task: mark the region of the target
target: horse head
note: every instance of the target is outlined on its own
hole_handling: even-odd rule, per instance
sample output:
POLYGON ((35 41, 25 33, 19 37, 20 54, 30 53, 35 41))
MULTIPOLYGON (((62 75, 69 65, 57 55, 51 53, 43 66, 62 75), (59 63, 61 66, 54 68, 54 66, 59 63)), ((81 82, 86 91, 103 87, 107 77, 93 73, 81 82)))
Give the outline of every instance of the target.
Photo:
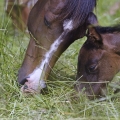
POLYGON ((99 97, 101 96, 99 95, 104 95, 105 93, 106 86, 113 78, 120 69, 120 25, 113 27, 102 27, 96 26, 98 27, 89 26, 87 35, 87 39, 83 45, 79 53, 77 71, 77 82, 75 86, 75 87, 77 90, 78 91, 85 91, 85 92, 90 98, 99 97))
POLYGON ((97 22, 96 16, 92 12, 96 4, 96 0, 65 0, 38 0, 38 1, 30 12, 28 20, 28 28, 30 35, 30 40, 25 56, 23 63, 19 71, 18 80, 19 83, 23 85, 22 87, 22 91, 25 92, 30 92, 34 93, 36 92, 40 92, 40 90, 46 86, 44 81, 47 79, 50 74, 50 72, 53 67, 60 56, 75 40, 84 36, 88 25, 97 22))

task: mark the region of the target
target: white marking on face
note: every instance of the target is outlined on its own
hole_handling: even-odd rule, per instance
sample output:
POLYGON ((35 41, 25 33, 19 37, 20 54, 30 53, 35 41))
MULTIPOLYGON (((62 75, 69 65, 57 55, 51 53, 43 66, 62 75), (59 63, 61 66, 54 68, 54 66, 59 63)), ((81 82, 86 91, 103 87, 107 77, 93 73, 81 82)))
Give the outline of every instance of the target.
POLYGON ((69 19, 65 20, 63 24, 64 30, 68 30, 66 29, 71 30, 73 29, 73 21, 71 20, 67 20, 69 19))
POLYGON ((29 85, 33 88, 31 89, 37 90, 38 88, 42 88, 41 89, 46 87, 44 80, 44 74, 46 71, 46 66, 47 68, 52 57, 57 50, 59 46, 63 41, 64 40, 63 37, 65 34, 67 29, 68 31, 72 30, 73 26, 72 28, 72 22, 71 20, 67 22, 66 20, 63 25, 64 29, 63 33, 57 38, 51 46, 49 50, 45 55, 45 56, 41 63, 38 67, 39 68, 37 68, 30 74, 29 74, 27 79, 28 81, 31 85, 29 85))
POLYGON ((46 53, 44 58, 41 63, 39 67, 34 70, 30 75, 29 73, 27 80, 30 82, 28 83, 35 85, 32 87, 31 85, 32 89, 36 89, 34 90, 38 89, 39 85, 41 89, 46 87, 44 80, 43 82, 44 77, 43 79, 44 75, 45 70, 46 72, 46 67, 45 67, 48 63, 49 65, 49 62, 55 51, 56 51, 60 44, 63 40, 61 39, 63 34, 65 33, 63 32, 59 38, 55 40, 55 42, 51 45, 50 50, 46 53), (42 79, 42 83, 41 81, 42 79))

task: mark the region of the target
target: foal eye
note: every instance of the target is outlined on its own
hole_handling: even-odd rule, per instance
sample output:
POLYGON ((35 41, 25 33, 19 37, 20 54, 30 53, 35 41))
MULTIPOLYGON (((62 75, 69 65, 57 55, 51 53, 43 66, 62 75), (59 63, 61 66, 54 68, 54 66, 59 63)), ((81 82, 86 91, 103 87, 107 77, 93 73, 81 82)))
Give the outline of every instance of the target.
POLYGON ((50 28, 51 24, 49 22, 46 18, 45 16, 44 18, 44 22, 47 27, 50 28))
POLYGON ((89 73, 96 73, 97 71, 96 72, 97 68, 97 64, 93 64, 91 65, 87 68, 89 73))

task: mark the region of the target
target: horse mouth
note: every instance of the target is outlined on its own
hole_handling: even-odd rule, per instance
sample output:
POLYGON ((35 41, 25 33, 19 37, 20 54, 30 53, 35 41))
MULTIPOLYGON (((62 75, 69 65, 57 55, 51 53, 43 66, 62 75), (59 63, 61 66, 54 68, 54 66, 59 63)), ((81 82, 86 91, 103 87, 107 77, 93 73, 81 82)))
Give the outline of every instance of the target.
POLYGON ((41 80, 39 80, 35 78, 37 77, 33 78, 30 76, 27 77, 20 82, 21 86, 22 85, 21 89, 22 93, 29 93, 33 94, 40 93, 43 88, 46 88, 46 84, 45 81, 40 79, 41 80))
POLYGON ((36 94, 41 92, 41 90, 40 88, 39 90, 37 85, 32 85, 32 83, 26 82, 25 83, 21 88, 21 92, 24 93, 32 94, 36 94))
POLYGON ((38 91, 30 87, 27 87, 29 86, 25 84, 21 87, 21 91, 22 93, 35 94, 39 92, 41 91, 38 91))

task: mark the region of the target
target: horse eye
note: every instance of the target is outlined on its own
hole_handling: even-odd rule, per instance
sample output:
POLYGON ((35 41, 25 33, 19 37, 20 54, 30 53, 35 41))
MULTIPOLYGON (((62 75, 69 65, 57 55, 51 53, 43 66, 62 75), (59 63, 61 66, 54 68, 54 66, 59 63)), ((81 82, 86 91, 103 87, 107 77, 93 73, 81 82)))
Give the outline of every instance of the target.
POLYGON ((93 64, 89 66, 88 69, 89 73, 96 73, 97 71, 96 72, 97 68, 97 64, 93 64))
POLYGON ((47 27, 50 28, 51 24, 49 22, 46 18, 45 16, 44 18, 44 22, 47 27))

